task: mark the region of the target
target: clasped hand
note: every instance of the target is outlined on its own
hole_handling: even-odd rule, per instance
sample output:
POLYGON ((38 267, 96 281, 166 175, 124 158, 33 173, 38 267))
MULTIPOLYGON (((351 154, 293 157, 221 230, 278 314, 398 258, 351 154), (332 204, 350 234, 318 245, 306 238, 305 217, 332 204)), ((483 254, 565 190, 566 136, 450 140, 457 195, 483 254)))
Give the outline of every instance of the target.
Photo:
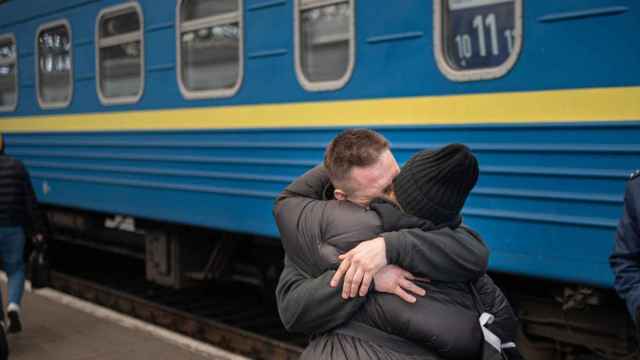
POLYGON ((394 265, 387 265, 385 239, 380 237, 374 239, 362 242, 350 251, 339 256, 341 262, 329 285, 336 288, 344 275, 344 281, 342 295, 344 299, 353 298, 357 295, 364 296, 368 293, 372 281, 374 281, 376 291, 394 294, 411 303, 415 302, 416 298, 408 292, 424 297, 426 291, 413 283, 414 278, 412 274, 394 265))

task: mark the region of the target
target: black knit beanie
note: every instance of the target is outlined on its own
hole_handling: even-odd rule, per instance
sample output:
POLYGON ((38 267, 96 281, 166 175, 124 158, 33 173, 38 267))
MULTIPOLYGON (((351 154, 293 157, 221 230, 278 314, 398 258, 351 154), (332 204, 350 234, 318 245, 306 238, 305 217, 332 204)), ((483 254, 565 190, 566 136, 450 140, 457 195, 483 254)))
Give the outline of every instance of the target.
POLYGON ((460 220, 460 212, 468 195, 477 182, 479 172, 478 163, 475 157, 465 145, 459 144, 451 144, 435 151, 425 150, 416 154, 404 164, 399 174, 393 181, 394 189, 397 199, 403 210, 409 214, 432 221, 436 225, 447 223, 454 223, 460 220))

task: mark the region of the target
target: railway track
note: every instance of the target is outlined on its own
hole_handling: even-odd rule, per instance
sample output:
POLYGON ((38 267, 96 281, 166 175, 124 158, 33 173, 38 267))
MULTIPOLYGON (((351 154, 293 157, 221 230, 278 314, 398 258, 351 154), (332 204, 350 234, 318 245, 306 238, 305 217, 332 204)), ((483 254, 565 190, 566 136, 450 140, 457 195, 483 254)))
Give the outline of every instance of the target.
POLYGON ((297 359, 302 351, 303 339, 291 337, 284 330, 275 315, 266 307, 262 306, 251 296, 238 297, 239 292, 231 286, 222 289, 218 295, 204 294, 200 291, 177 291, 169 289, 155 289, 143 286, 133 286, 125 281, 116 287, 56 271, 51 272, 51 287, 71 295, 131 316, 163 327, 242 355, 257 359, 297 359))

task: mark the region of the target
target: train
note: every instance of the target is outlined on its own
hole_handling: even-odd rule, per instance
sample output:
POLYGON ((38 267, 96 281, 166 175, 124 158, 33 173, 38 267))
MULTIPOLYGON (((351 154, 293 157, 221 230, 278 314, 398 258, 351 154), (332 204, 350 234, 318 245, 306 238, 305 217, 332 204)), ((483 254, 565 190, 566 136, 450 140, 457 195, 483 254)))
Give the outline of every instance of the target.
POLYGON ((612 289, 613 276, 608 264, 628 176, 640 163, 640 43, 635 38, 640 25, 640 3, 620 0, 541 1, 523 0, 201 0, 91 0, 28 1, 0 0, 0 131, 4 134, 6 153, 24 161, 57 239, 144 259, 148 281, 177 288, 229 275, 260 283, 277 281, 282 254, 271 210, 275 197, 291 180, 322 161, 325 145, 345 127, 368 127, 388 138, 400 164, 417 151, 454 142, 468 144, 480 162, 480 178, 463 211, 464 221, 483 235, 491 250, 490 271, 504 276, 503 286, 518 310, 531 359, 591 353, 614 359, 634 350, 630 319, 612 289))

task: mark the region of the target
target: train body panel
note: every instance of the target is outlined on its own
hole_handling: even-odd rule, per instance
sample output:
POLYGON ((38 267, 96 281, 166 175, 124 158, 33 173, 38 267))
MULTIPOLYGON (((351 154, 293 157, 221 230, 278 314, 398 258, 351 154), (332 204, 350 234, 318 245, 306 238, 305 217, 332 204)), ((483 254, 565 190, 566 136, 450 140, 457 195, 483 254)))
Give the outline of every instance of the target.
MULTIPOLYGON (((608 124, 513 126, 495 125, 485 126, 377 128, 391 140, 397 159, 404 163, 415 151, 452 142, 464 142, 473 149, 481 164, 481 176, 464 209, 465 221, 483 234, 492 249, 491 265, 494 270, 609 286, 611 279, 607 258, 622 205, 622 195, 628 175, 627 168, 638 155, 638 147, 632 142, 640 136, 640 127, 629 123, 608 124)), ((340 130, 336 129, 274 130, 249 130, 117 133, 14 134, 7 138, 13 154, 24 160, 31 172, 40 199, 48 203, 247 233, 278 236, 271 215, 271 207, 278 192, 298 175, 322 160, 324 146, 340 130)))

